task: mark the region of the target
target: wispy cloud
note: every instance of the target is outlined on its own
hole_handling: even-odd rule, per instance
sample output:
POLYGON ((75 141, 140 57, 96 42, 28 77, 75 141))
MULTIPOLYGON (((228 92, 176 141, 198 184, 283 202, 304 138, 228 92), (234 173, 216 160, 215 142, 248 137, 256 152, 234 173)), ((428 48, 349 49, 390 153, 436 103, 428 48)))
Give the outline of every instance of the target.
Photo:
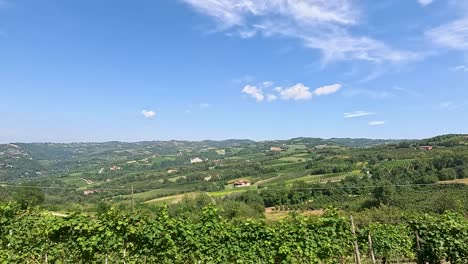
POLYGON ((265 81, 263 82, 262 83, 263 87, 267 87, 266 88, 270 87, 274 85, 274 82, 270 81, 265 81))
POLYGON ((208 103, 202 103, 200 104, 199 105, 200 110, 201 109, 205 109, 213 107, 212 106, 212 105, 208 103))
POLYGON ((467 102, 463 103, 459 103, 451 101, 443 101, 445 102, 440 102, 438 106, 439 109, 448 111, 459 110, 463 108, 464 108, 464 106, 468 105, 468 103, 467 102))
POLYGON ((321 51, 324 64, 334 61, 347 60, 358 60, 376 63, 389 62, 402 62, 420 59, 424 56, 417 52, 394 49, 383 42, 369 37, 352 34, 350 29, 361 22, 361 11, 352 0, 304 0, 300 1, 278 0, 209 0, 182 0, 201 13, 212 17, 217 23, 218 30, 227 32, 231 34, 236 33, 242 38, 246 38, 261 34, 266 37, 272 37, 276 36, 292 38, 300 40, 305 47, 321 51))
POLYGON ((452 68, 450 68, 450 70, 455 71, 457 71, 468 72, 468 66, 464 65, 460 65, 456 66, 452 68))
POLYGON ((350 89, 343 93, 346 96, 352 96, 352 97, 356 96, 363 97, 361 96, 369 97, 375 99, 383 99, 390 98, 395 96, 394 94, 386 90, 376 89, 350 89))
POLYGON ((418 92, 411 89, 404 88, 399 86, 394 86, 390 89, 394 91, 395 91, 397 95, 399 94, 410 95, 408 96, 418 97, 422 95, 418 92))
POLYGON ((232 82, 236 83, 247 84, 245 83, 250 83, 255 81, 255 77, 254 77, 250 75, 247 74, 238 78, 233 79, 232 82))
POLYGON ((443 109, 447 109, 448 110, 453 109, 454 105, 454 103, 450 101, 447 101, 439 103, 439 108, 443 109))
POLYGON ((385 124, 385 121, 372 121, 367 124, 370 126, 381 126, 385 124))
POLYGON ((351 89, 347 89, 344 95, 347 96, 358 96, 363 97, 361 96, 369 97, 375 99, 385 99, 397 97, 404 97, 402 96, 409 97, 407 96, 416 97, 420 97, 421 95, 419 92, 409 89, 398 86, 394 86, 390 88, 367 89, 355 88, 351 89))
POLYGON ((431 4, 435 1, 433 0, 418 0, 419 4, 423 6, 426 6, 431 4))
POLYGON ((344 118, 350 118, 361 117, 366 116, 373 115, 376 113, 364 111, 359 110, 357 111, 346 113, 344 113, 344 118))
POLYGON ((463 18, 462 18, 440 26, 431 29, 425 33, 428 38, 435 43, 439 45, 450 49, 461 50, 468 50, 468 16, 463 18))
POLYGON ((152 110, 142 110, 141 113, 144 117, 150 119, 155 117, 156 116, 156 112, 152 110))
POLYGON ((184 112, 186 114, 191 114, 196 111, 199 110, 203 110, 208 109, 212 107, 213 107, 213 105, 209 103, 201 103, 199 104, 189 104, 184 112))
POLYGON ((267 95, 266 97, 268 102, 271 102, 277 100, 278 97, 276 95, 272 94, 267 94, 267 95))

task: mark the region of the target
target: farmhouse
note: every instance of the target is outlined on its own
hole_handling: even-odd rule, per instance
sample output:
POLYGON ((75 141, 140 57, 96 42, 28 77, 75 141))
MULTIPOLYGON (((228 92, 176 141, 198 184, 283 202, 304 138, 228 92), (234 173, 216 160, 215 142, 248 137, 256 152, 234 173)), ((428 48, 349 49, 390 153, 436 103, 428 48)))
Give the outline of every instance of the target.
POLYGON ((428 151, 433 149, 433 146, 420 146, 420 149, 424 150, 428 150, 428 151))
POLYGON ((99 192, 98 190, 94 189, 87 189, 89 190, 84 190, 83 194, 85 195, 89 195, 99 192))
POLYGON ((240 180, 234 183, 234 187, 246 187, 251 185, 251 182, 247 180, 240 180))
POLYGON ((190 160, 191 164, 199 163, 203 162, 203 160, 197 157, 195 158, 194 158, 190 160))
POLYGON ((167 171, 168 174, 179 172, 178 171, 177 169, 170 169, 168 170, 167 171))
POLYGON ((270 151, 275 152, 280 152, 284 150, 280 147, 272 147, 271 146, 270 151))
POLYGON ((111 171, 117 171, 121 170, 121 167, 115 166, 115 165, 111 167, 108 169, 111 171))

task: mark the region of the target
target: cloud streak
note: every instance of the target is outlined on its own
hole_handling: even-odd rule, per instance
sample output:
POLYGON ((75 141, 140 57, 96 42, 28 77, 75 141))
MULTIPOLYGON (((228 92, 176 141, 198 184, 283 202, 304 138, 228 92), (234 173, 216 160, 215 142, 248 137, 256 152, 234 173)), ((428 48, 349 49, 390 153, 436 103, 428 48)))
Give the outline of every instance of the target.
POLYGON ((385 124, 385 121, 371 121, 367 124, 370 126, 381 126, 385 124))
POLYGON ((362 117, 376 114, 372 112, 363 111, 359 110, 357 111, 346 113, 344 113, 344 118, 351 118, 362 117))
POLYGON ((442 25, 429 30, 425 33, 426 37, 436 44, 443 47, 456 50, 461 50, 465 51, 468 50, 468 16, 442 25))
POLYGON ((452 68, 449 70, 455 71, 468 72, 468 66, 464 65, 459 65, 457 66, 452 68))
POLYGON ((418 0, 418 3, 423 6, 426 6, 431 4, 435 1, 433 0, 418 0))
POLYGON ((181 0, 199 12, 210 17, 215 20, 219 31, 224 31, 231 35, 236 34, 243 38, 248 38, 260 34, 266 37, 284 37, 298 39, 303 43, 304 47, 321 51, 324 64, 335 61, 348 60, 358 60, 376 63, 391 62, 396 63, 420 59, 424 56, 416 52, 393 49, 383 42, 370 37, 351 34, 351 28, 360 24, 361 12, 352 0, 298 0, 294 1, 286 0, 208 0, 181 0))

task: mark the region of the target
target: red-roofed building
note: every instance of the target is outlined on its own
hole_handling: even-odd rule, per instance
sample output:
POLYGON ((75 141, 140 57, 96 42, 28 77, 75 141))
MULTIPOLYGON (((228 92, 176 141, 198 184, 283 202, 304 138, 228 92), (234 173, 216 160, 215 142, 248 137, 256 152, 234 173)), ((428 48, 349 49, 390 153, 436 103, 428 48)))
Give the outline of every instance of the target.
POLYGON ((428 150, 428 151, 433 149, 433 146, 420 146, 420 149, 424 150, 428 150))
POLYGON ((247 180, 242 180, 238 181, 234 183, 234 187, 246 187, 251 185, 251 182, 247 180))

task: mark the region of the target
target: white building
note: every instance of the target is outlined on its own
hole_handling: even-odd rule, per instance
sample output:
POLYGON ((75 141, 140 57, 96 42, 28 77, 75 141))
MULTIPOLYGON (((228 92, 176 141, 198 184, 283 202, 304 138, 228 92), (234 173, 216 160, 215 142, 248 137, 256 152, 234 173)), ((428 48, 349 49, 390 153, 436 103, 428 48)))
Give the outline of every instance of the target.
POLYGON ((193 158, 189 161, 191 161, 191 164, 199 163, 203 162, 203 160, 197 157, 195 158, 193 158))

